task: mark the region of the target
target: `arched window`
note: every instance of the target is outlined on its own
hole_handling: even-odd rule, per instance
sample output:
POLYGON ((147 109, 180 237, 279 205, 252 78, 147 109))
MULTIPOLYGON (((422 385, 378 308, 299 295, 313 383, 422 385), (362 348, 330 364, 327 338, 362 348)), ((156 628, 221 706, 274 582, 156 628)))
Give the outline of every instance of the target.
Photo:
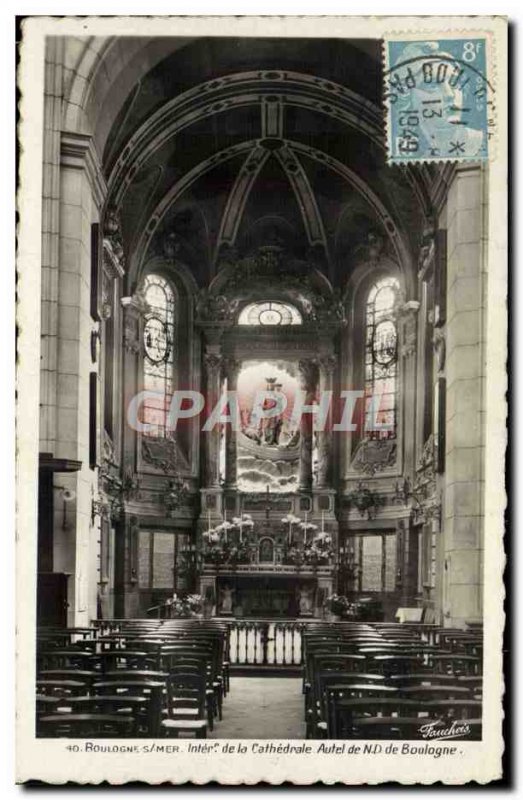
POLYGON ((392 439, 396 437, 397 425, 397 380, 398 360, 397 327, 395 317, 395 308, 397 304, 399 289, 399 281, 393 277, 383 277, 373 284, 367 296, 365 324, 366 328, 365 349, 365 432, 366 438, 379 439, 392 439), (374 421, 389 426, 388 430, 374 430, 370 429, 374 421))
POLYGON ((298 325, 302 323, 302 317, 299 311, 291 304, 279 302, 259 302, 247 305, 241 312, 238 320, 238 324, 256 326, 298 325))
POLYGON ((152 425, 148 435, 159 437, 166 437, 166 420, 174 387, 175 345, 175 297, 173 289, 168 280, 157 274, 149 274, 144 280, 144 294, 151 311, 145 316, 144 329, 144 390, 156 392, 158 399, 147 400, 143 408, 143 422, 152 425))

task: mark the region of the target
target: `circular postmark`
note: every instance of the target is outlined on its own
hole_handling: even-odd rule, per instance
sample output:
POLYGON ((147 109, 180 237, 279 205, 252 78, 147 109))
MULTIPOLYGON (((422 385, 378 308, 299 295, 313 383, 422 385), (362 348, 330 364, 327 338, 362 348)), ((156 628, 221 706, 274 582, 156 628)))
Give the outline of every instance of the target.
POLYGON ((495 117, 494 90, 487 77, 486 39, 455 39, 428 41, 386 41, 386 69, 384 75, 384 100, 387 111, 388 135, 388 153, 390 161, 401 162, 416 160, 480 160, 488 158, 490 141, 494 133, 495 117))

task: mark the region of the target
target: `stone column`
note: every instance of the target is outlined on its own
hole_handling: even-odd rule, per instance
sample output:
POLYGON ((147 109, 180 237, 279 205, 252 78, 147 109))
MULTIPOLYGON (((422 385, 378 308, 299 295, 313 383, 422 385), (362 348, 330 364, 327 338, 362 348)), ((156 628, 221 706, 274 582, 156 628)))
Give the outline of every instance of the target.
POLYGON ((99 413, 99 360, 91 355, 91 343, 98 330, 98 322, 91 317, 90 293, 93 251, 92 246, 92 224, 98 223, 105 196, 105 185, 91 136, 63 132, 60 138, 60 159, 59 182, 54 170, 52 198, 54 220, 46 219, 47 202, 44 206, 44 232, 50 233, 46 225, 52 226, 52 237, 46 237, 45 251, 50 262, 47 276, 51 282, 45 286, 45 304, 43 308, 47 344, 43 349, 42 369, 46 373, 44 382, 46 431, 42 431, 42 438, 56 458, 71 459, 82 463, 81 469, 64 477, 59 484, 74 493, 74 500, 68 503, 65 526, 60 514, 63 504, 59 498, 55 498, 54 541, 54 569, 59 572, 69 572, 74 575, 68 583, 68 625, 84 625, 97 614, 97 562, 99 551, 91 514, 91 500, 97 489, 97 470, 89 464, 94 454, 91 445, 96 438, 98 457, 101 432, 99 413), (59 236, 56 251, 56 232, 59 236))
MULTIPOLYGON (((211 413, 221 395, 221 372, 223 359, 220 344, 207 344, 204 355, 204 361, 206 377, 207 414, 211 413)), ((219 488, 219 462, 220 434, 219 427, 215 425, 214 429, 205 433, 205 483, 208 488, 219 488)))
MULTIPOLYGON (((225 475, 225 489, 236 489, 237 483, 237 433, 234 426, 231 422, 226 429, 225 475)), ((227 392, 237 391, 237 379, 241 366, 241 362, 231 358, 225 358, 223 364, 224 372, 227 382, 227 392)), ((231 413, 234 413, 234 408, 230 408, 231 413)))
MULTIPOLYGON (((317 432, 318 442, 318 450, 319 460, 317 478, 317 488, 327 488, 332 484, 331 463, 332 439, 332 411, 330 410, 323 430, 317 432)), ((337 363, 337 359, 332 355, 328 355, 321 358, 319 362, 319 382, 320 398, 322 392, 332 392, 333 384, 333 373, 337 363)))
POLYGON ((113 523, 115 531, 115 579, 114 600, 115 616, 132 618, 138 616, 140 612, 140 600, 138 578, 139 548, 139 525, 137 516, 126 513, 119 513, 113 523))
MULTIPOLYGON (((300 429, 300 453, 299 476, 299 489, 302 491, 310 491, 312 487, 312 475, 313 415, 310 413, 304 413, 301 418, 300 429)), ((300 389, 304 394, 304 405, 310 405, 314 399, 314 394, 316 386, 317 374, 317 365, 312 359, 300 361, 298 365, 300 380, 300 389)))
POLYGON ((447 238, 447 323, 441 334, 446 340, 446 457, 444 481, 444 517, 442 523, 443 553, 443 572, 440 577, 444 625, 460 625, 469 620, 481 620, 483 604, 484 470, 484 428, 486 391, 485 364, 486 319, 487 313, 485 306, 487 271, 485 262, 483 189, 485 177, 480 166, 462 165, 456 169, 448 194, 446 214, 447 238))

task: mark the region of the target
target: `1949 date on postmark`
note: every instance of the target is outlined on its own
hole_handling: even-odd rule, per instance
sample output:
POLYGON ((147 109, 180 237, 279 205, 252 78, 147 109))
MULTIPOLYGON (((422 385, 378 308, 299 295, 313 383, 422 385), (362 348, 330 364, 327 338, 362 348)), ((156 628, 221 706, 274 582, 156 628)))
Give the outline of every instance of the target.
POLYGON ((385 39, 385 51, 384 98, 387 115, 387 135, 388 157, 390 163, 405 163, 419 161, 475 161, 488 159, 495 122, 494 90, 487 76, 488 58, 486 37, 411 40, 385 39))

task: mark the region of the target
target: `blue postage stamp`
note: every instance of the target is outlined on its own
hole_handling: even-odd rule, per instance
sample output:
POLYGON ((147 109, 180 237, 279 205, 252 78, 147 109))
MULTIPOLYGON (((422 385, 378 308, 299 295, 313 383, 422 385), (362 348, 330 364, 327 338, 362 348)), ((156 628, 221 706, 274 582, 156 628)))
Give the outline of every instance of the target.
POLYGON ((487 159, 494 120, 493 91, 487 77, 487 38, 430 40, 385 40, 384 98, 387 111, 387 134, 388 158, 390 163, 404 163, 426 160, 475 161, 487 159))

